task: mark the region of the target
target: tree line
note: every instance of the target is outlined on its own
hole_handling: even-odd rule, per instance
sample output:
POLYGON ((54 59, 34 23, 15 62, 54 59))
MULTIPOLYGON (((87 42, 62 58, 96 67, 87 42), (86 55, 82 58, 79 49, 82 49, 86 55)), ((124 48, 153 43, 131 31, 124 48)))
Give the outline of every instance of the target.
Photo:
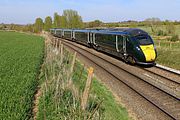
POLYGON ((60 15, 56 12, 57 13, 54 13, 53 19, 51 16, 47 16, 44 21, 43 19, 39 17, 35 19, 35 23, 34 24, 22 25, 12 24, 8 25, 4 24, 0 24, 0 29, 7 30, 13 30, 27 32, 39 33, 44 30, 47 31, 49 31, 50 28, 71 28, 69 29, 75 28, 77 29, 84 28, 84 24, 82 18, 78 13, 77 11, 70 9, 66 10, 64 10, 62 15, 60 15))
POLYGON ((99 20, 96 20, 88 22, 83 22, 82 18, 78 13, 77 11, 70 9, 62 11, 64 12, 60 16, 57 12, 55 13, 54 14, 53 19, 51 16, 47 16, 44 20, 41 18, 36 18, 36 19, 34 24, 22 25, 11 24, 9 25, 4 24, 0 24, 0 30, 13 30, 27 32, 39 33, 44 30, 48 32, 50 28, 68 28, 73 29, 91 28, 95 29, 100 28, 106 28, 123 27, 138 28, 145 27, 149 27, 151 30, 151 35, 158 36, 173 36, 172 39, 173 37, 172 41, 179 40, 179 38, 176 31, 176 25, 180 25, 180 21, 167 21, 169 20, 162 21, 158 18, 150 18, 146 19, 143 21, 136 21, 132 20, 117 22, 109 23, 105 23, 99 20))
POLYGON ((35 24, 34 25, 35 29, 34 29, 36 33, 43 31, 41 30, 49 31, 50 28, 72 28, 70 29, 75 28, 83 28, 83 23, 82 18, 78 13, 77 11, 69 9, 70 10, 64 10, 62 15, 57 14, 59 13, 54 13, 54 19, 53 19, 49 16, 46 17, 44 23, 42 18, 38 18, 35 20, 35 24))

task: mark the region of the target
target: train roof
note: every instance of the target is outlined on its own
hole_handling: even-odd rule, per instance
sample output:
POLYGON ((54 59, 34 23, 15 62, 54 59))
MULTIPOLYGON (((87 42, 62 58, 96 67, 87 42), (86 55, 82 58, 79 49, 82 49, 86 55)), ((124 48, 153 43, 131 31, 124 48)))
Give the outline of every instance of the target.
POLYGON ((76 29, 72 31, 79 32, 91 32, 91 30, 81 29, 76 29))
POLYGON ((136 36, 144 34, 147 35, 148 33, 140 29, 136 28, 122 28, 118 29, 109 29, 109 31, 118 32, 116 33, 121 32, 126 32, 124 33, 129 34, 133 36, 136 36))
POLYGON ((118 35, 126 35, 128 33, 116 31, 103 30, 97 31, 98 30, 94 30, 90 32, 94 33, 105 34, 118 35))
MULTIPOLYGON (((148 33, 140 29, 136 28, 116 28, 102 29, 67 29, 57 28, 53 28, 56 30, 70 31, 81 32, 89 32, 102 34, 106 34, 121 35, 127 35, 136 36, 141 35, 145 34, 143 35, 148 35, 148 33)), ((51 30, 53 30, 52 28, 51 30)))
POLYGON ((91 30, 91 32, 96 33, 109 34, 124 35, 129 35, 134 36, 143 35, 141 34, 147 35, 148 33, 140 29, 134 28, 110 28, 108 29, 95 30, 91 30))

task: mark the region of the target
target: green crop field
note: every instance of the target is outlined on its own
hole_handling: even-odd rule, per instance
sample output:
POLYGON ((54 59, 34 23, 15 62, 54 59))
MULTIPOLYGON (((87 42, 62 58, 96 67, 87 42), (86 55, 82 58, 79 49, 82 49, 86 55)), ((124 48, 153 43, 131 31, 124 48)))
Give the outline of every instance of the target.
POLYGON ((31 113, 33 97, 38 82, 36 80, 40 66, 41 63, 43 58, 44 41, 42 37, 35 36, 23 34, 22 33, 10 32, 4 32, 0 31, 0 119, 7 120, 23 120, 28 119, 31 117, 31 113))

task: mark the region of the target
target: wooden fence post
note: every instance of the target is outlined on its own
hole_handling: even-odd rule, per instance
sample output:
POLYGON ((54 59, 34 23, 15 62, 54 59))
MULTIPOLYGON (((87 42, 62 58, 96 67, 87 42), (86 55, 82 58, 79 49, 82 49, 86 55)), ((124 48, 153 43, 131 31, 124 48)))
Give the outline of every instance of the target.
POLYGON ((59 52, 61 52, 61 46, 62 42, 60 40, 59 42, 59 52))
POLYGON ((76 59, 77 52, 75 52, 73 58, 71 65, 70 71, 69 71, 68 75, 67 79, 68 77, 68 85, 71 86, 72 84, 72 76, 71 78, 73 71, 76 59))
POLYGON ((170 42, 170 50, 172 47, 172 42, 170 42))
POLYGON ((56 42, 55 43, 56 38, 54 36, 53 41, 53 48, 55 46, 56 42))
POLYGON ((63 60, 63 56, 64 58, 63 53, 63 44, 61 44, 61 45, 60 49, 61 47, 60 54, 60 61, 62 65, 63 60))
POLYGON ((55 48, 58 49, 58 38, 56 38, 56 44, 55 48))
POLYGON ((81 101, 81 106, 82 110, 85 110, 86 108, 88 99, 91 86, 93 76, 93 72, 94 70, 91 66, 88 70, 88 77, 86 83, 85 89, 82 96, 81 101))
POLYGON ((160 39, 159 41, 159 45, 158 45, 160 48, 160 39))

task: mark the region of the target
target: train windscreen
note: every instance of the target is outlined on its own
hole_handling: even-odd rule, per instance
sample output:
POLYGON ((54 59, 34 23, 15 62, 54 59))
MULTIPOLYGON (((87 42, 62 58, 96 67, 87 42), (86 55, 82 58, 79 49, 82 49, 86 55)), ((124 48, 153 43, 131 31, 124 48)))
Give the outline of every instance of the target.
POLYGON ((146 35, 138 35, 140 36, 135 36, 135 38, 139 43, 141 45, 148 45, 153 44, 153 42, 150 36, 146 35))

